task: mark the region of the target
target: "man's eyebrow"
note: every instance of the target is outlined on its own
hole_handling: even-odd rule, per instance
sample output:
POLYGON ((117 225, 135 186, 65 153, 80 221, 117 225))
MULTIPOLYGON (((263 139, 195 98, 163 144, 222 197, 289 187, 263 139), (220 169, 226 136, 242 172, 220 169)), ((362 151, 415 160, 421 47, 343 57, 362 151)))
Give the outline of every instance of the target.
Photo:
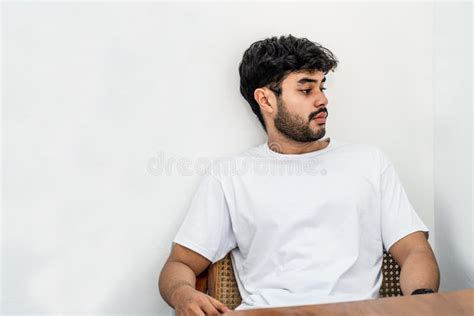
MULTIPOLYGON (((318 80, 305 77, 301 79, 296 82, 300 85, 302 85, 306 83, 318 83, 318 80)), ((322 82, 322 83, 326 81, 326 77, 324 77, 321 82, 322 82)))

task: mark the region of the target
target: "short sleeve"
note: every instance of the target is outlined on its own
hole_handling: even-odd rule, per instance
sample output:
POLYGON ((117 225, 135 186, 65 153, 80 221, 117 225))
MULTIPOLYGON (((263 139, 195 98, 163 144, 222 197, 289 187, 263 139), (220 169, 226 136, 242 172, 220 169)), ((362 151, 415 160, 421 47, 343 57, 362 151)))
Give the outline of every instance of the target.
POLYGON ((408 199, 407 195, 398 176, 392 163, 384 157, 382 170, 380 179, 381 209, 381 229, 384 248, 388 250, 398 241, 404 237, 414 232, 419 231, 430 232, 426 226, 415 211, 412 205, 408 199))
POLYGON ((221 259, 231 250, 236 247, 236 240, 233 233, 230 215, 223 188, 221 182, 214 176, 208 172, 201 181, 194 195, 190 206, 184 220, 179 229, 173 241, 200 254, 205 257, 213 263, 221 259))

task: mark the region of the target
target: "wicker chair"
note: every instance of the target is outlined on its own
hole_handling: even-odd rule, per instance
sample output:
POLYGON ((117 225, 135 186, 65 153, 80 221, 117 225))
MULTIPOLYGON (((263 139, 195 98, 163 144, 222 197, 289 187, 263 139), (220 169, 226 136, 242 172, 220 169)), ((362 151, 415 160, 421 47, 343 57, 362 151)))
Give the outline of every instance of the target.
MULTIPOLYGON (((231 259, 229 253, 221 260, 213 264, 196 278, 196 289, 209 295, 215 298, 230 308, 235 309, 242 301, 235 278, 231 259)), ((381 297, 398 296, 402 296, 399 282, 400 270, 398 265, 389 253, 384 251, 383 256, 383 262, 382 269, 383 279, 379 294, 381 297)))

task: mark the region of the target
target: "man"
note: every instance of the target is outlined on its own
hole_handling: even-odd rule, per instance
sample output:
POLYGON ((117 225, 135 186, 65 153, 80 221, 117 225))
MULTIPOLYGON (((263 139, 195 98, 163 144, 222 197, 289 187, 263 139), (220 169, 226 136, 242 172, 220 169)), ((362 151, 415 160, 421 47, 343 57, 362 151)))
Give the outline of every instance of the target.
POLYGON ((404 295, 435 291, 439 288, 439 270, 432 250, 427 241, 428 230, 411 205, 392 164, 380 149, 368 145, 347 143, 330 138, 323 139, 328 113, 328 101, 324 93, 325 75, 336 68, 338 61, 329 50, 316 43, 289 35, 269 38, 252 44, 244 54, 239 70, 241 79, 241 93, 248 102, 268 135, 268 141, 227 160, 214 162, 212 171, 205 176, 196 192, 187 215, 174 240, 175 244, 160 276, 159 285, 161 294, 167 303, 176 309, 178 315, 211 315, 228 311, 227 307, 216 300, 194 289, 196 276, 231 251, 237 281, 243 301, 237 309, 313 304, 377 298, 382 280, 381 271, 383 248, 389 251, 401 267, 400 285, 404 295), (233 167, 246 165, 237 172, 224 167, 231 161, 233 167))

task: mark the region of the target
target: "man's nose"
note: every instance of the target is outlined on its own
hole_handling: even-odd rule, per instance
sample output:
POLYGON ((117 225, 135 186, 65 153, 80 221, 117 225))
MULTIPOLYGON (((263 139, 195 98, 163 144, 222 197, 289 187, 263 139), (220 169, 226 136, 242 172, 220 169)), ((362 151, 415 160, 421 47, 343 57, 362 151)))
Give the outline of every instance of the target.
POLYGON ((314 105, 317 108, 323 107, 327 106, 328 102, 328 100, 326 96, 321 92, 317 97, 315 100, 314 105))

